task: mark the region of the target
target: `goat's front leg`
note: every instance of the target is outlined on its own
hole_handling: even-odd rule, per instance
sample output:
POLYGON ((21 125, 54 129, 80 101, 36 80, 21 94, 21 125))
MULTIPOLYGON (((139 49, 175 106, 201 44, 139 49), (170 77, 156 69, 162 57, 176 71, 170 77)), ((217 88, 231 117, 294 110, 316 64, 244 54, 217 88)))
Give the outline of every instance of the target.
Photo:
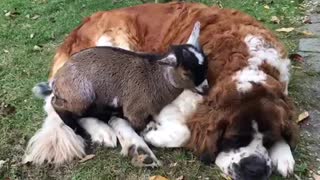
POLYGON ((122 154, 126 156, 130 156, 132 159, 131 163, 132 162, 134 166, 143 167, 154 167, 161 166, 161 162, 159 161, 151 150, 141 137, 137 134, 127 121, 123 119, 115 117, 112 117, 109 123, 115 132, 117 136, 122 148, 121 153, 122 154))

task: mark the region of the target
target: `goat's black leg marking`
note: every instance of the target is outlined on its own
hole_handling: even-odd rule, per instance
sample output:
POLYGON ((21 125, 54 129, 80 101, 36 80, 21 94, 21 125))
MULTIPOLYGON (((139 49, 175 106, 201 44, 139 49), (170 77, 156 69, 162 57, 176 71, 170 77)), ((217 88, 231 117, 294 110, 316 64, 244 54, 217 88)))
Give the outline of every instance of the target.
POLYGON ((81 136, 81 137, 87 141, 90 141, 91 139, 91 137, 84 128, 81 127, 78 121, 79 121, 80 117, 76 116, 72 113, 67 111, 57 111, 57 113, 65 124, 71 128, 76 134, 81 136))

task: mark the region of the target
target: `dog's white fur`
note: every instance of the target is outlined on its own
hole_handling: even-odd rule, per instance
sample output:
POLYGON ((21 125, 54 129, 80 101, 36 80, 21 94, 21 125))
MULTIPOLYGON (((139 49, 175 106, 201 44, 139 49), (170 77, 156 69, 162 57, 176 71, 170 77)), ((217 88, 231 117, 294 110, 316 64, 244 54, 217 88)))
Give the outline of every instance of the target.
POLYGON ((96 143, 103 145, 106 147, 111 147, 113 148, 117 146, 117 138, 115 133, 111 127, 107 124, 95 118, 81 118, 79 122, 82 127, 91 135, 91 140, 96 143))
POLYGON ((47 115, 42 126, 30 140, 28 143, 23 161, 24 163, 31 162, 37 164, 43 164, 44 162, 53 163, 58 165, 72 160, 75 158, 81 158, 85 156, 85 143, 82 137, 76 135, 72 129, 63 123, 63 122, 57 113, 56 113, 51 104, 52 94, 45 99, 45 104, 44 109, 47 115))
MULTIPOLYGON (((263 64, 264 63, 266 63, 270 65, 278 70, 280 74, 280 78, 279 76, 280 81, 284 83, 285 85, 284 93, 288 95, 288 86, 290 75, 289 70, 290 64, 290 60, 281 58, 280 53, 272 45, 265 41, 262 37, 258 36, 251 35, 247 35, 244 40, 249 50, 250 58, 248 61, 249 62, 249 66, 247 68, 253 69, 258 72, 255 74, 262 74, 259 72, 259 66, 263 64)), ((263 83, 264 78, 260 78, 260 83, 263 83)), ((248 80, 249 84, 252 80, 248 80)))
POLYGON ((280 174, 284 177, 286 177, 291 174, 293 173, 294 169, 295 161, 292 154, 290 147, 284 140, 277 142, 271 147, 269 151, 273 166, 277 171, 280 174))
POLYGON ((215 163, 224 173, 229 175, 235 178, 235 174, 231 174, 229 173, 234 173, 233 167, 234 163, 239 165, 240 160, 247 157, 251 156, 255 156, 260 157, 265 160, 266 160, 267 164, 270 168, 270 172, 268 173, 271 173, 271 160, 268 153, 267 149, 263 146, 263 135, 262 133, 258 131, 258 126, 256 122, 252 120, 252 126, 254 130, 254 133, 252 141, 246 146, 238 149, 234 149, 227 152, 220 152, 217 157, 215 161, 215 163))
POLYGON ((157 147, 163 147, 172 148, 181 147, 189 140, 190 136, 190 132, 186 124, 187 118, 193 114, 196 110, 198 104, 204 100, 202 96, 193 92, 189 90, 184 90, 172 103, 168 105, 163 109, 161 111, 158 116, 154 118, 156 123, 150 122, 142 135, 147 142, 157 147))

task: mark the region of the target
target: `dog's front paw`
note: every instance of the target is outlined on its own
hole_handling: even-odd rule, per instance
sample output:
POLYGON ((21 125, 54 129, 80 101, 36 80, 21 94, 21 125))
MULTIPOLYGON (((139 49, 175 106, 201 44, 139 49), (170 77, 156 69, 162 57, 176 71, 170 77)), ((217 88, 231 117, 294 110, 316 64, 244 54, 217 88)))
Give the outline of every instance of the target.
POLYGON ((289 175, 293 174, 294 169, 295 161, 292 154, 291 150, 289 146, 286 142, 282 141, 278 142, 270 149, 270 154, 273 166, 277 171, 280 174, 284 177, 288 177, 289 175))

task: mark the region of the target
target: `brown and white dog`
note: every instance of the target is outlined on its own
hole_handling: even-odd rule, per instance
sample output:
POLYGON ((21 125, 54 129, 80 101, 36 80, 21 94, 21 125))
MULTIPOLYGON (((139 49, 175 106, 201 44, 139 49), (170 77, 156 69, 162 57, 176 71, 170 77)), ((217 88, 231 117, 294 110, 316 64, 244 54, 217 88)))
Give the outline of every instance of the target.
MULTIPOLYGON (((56 73, 69 58, 73 54, 85 48, 97 46, 113 46, 139 52, 152 52, 161 53, 166 51, 170 44, 181 44, 186 41, 194 23, 199 20, 201 24, 201 31, 200 42, 209 60, 208 79, 210 88, 208 96, 204 98, 187 91, 183 93, 173 102, 162 110, 159 116, 155 119, 156 123, 150 124, 142 134, 146 141, 158 147, 180 147, 184 146, 191 149, 199 156, 201 160, 208 163, 215 162, 223 172, 235 179, 269 179, 273 166, 283 177, 287 176, 293 172, 295 162, 292 155, 291 149, 295 147, 298 133, 293 118, 293 105, 288 96, 289 68, 290 64, 285 48, 269 30, 252 17, 235 10, 223 9, 192 3, 169 3, 167 4, 149 4, 103 12, 99 12, 89 17, 68 36, 55 55, 49 79, 53 79, 56 73)), ((76 157, 82 157, 84 142, 80 142, 75 135, 70 135, 65 126, 63 133, 55 134, 54 140, 50 141, 43 134, 47 135, 52 132, 53 124, 58 124, 62 122, 56 116, 51 121, 47 120, 41 129, 30 141, 27 151, 26 160, 42 164, 45 160, 56 163, 61 163, 76 157), (61 147, 40 152, 41 147, 56 147, 60 145, 61 147), (63 143, 58 144, 55 140, 59 138, 64 139, 63 143), (62 147, 69 143, 71 148, 62 147)), ((125 120, 115 118, 111 121, 110 126, 92 118, 82 119, 83 126, 91 135, 93 140, 112 147, 116 145, 115 134, 122 145, 122 153, 127 155, 132 147, 138 147, 144 149, 158 165, 159 163, 155 156, 141 137, 135 133, 125 120)), ((50 102, 46 102, 46 107, 50 106, 50 102)), ((49 109, 47 119, 50 113, 54 113, 49 109)))

